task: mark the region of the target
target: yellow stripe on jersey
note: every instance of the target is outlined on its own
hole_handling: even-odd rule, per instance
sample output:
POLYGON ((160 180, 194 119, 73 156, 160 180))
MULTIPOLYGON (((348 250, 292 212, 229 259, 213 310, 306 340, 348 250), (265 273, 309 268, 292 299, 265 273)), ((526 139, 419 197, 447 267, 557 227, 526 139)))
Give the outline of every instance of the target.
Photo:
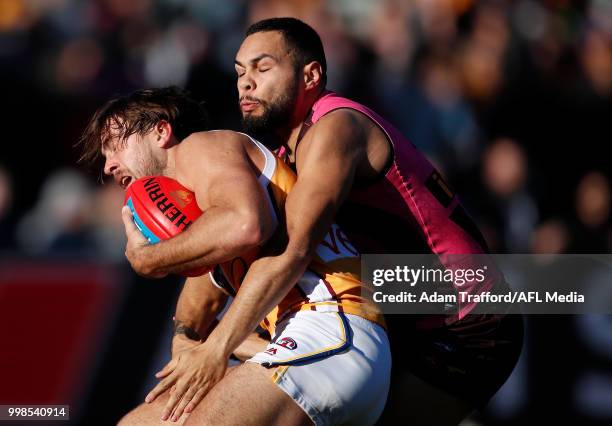
POLYGON ((339 314, 336 313, 339 324, 341 335, 340 340, 341 341, 333 345, 315 350, 311 352, 280 360, 279 362, 284 364, 301 360, 307 358, 315 357, 317 355, 327 352, 331 352, 343 347, 347 341, 347 335, 345 325, 342 319, 339 314))
POLYGON ((271 377, 271 380, 276 384, 280 381, 290 366, 280 366, 282 367, 278 367, 271 377))

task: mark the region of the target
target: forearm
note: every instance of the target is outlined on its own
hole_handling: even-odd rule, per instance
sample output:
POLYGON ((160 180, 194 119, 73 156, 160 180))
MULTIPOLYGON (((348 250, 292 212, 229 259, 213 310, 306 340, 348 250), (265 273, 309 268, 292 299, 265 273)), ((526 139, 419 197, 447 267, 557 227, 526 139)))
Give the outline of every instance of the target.
POLYGON ((191 328, 203 338, 206 336, 217 315, 223 308, 227 299, 226 297, 210 297, 210 290, 204 286, 213 284, 199 278, 188 278, 184 285, 176 305, 175 319, 185 326, 191 328))
POLYGON ((261 258, 252 264, 233 302, 218 325, 210 334, 209 340, 222 349, 227 357, 252 333, 255 328, 272 309, 279 304, 306 269, 309 261, 308 257, 285 253, 279 256, 261 258))
POLYGON ((263 242, 263 236, 261 230, 256 222, 245 220, 240 213, 214 207, 209 209, 184 232, 170 239, 145 247, 140 256, 140 269, 149 275, 180 272, 204 266, 211 266, 225 262, 245 252, 263 242))
POLYGON ((175 316, 175 334, 183 334, 190 338, 197 337, 193 334, 197 333, 198 340, 206 338, 215 324, 217 314, 224 308, 227 298, 221 291, 213 287, 208 276, 192 278, 187 279, 180 294, 177 304, 175 316))

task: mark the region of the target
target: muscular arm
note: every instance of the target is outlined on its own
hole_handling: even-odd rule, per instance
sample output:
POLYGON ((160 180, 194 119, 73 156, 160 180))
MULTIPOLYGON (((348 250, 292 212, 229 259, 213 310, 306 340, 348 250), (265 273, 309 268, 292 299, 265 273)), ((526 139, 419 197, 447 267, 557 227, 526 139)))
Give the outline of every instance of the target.
POLYGON ((280 302, 305 271, 318 245, 331 225, 337 209, 345 199, 352 185, 357 167, 366 155, 364 129, 352 113, 341 110, 330 114, 319 121, 310 131, 302 143, 307 144, 300 154, 298 166, 298 179, 286 202, 286 213, 288 240, 287 248, 279 256, 263 257, 252 264, 234 301, 221 322, 210 335, 209 340, 222 348, 227 355, 236 348, 273 307, 280 302))
POLYGON ((172 354, 174 355, 177 351, 186 347, 193 346, 194 341, 206 340, 210 332, 214 328, 216 321, 216 317, 224 307, 228 297, 219 289, 213 285, 208 274, 199 277, 193 277, 187 279, 180 294, 177 304, 175 318, 175 326, 172 344, 172 354))
MULTIPOLYGON (((206 340, 218 322, 216 318, 227 302, 228 296, 212 283, 209 274, 198 277, 193 277, 187 279, 180 294, 176 308, 174 336, 172 342, 172 354, 174 357, 178 351, 190 348, 199 343, 206 340)), ((256 332, 252 332, 236 349, 233 354, 241 361, 245 361, 264 349, 269 342, 269 339, 256 332)))
POLYGON ((228 131, 193 134, 176 147, 176 178, 185 186, 195 192, 197 201, 204 213, 186 231, 170 239, 151 246, 139 247, 138 252, 126 253, 135 270, 143 275, 157 276, 172 272, 178 272, 200 266, 214 265, 231 259, 266 241, 273 231, 273 219, 267 203, 263 201, 265 196, 241 140, 246 136, 228 131))

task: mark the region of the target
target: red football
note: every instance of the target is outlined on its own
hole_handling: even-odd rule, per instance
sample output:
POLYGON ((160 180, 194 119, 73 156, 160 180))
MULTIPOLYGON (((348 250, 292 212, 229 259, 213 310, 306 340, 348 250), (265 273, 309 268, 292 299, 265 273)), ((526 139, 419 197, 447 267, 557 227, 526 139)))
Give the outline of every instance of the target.
MULTIPOLYGON (((152 245, 170 238, 182 232, 190 226, 202 213, 196 202, 195 194, 183 186, 174 179, 162 176, 147 176, 134 181, 126 190, 124 203, 130 208, 135 224, 152 245)), ((185 276, 200 276, 213 268, 199 268, 201 269, 181 273, 185 276)))

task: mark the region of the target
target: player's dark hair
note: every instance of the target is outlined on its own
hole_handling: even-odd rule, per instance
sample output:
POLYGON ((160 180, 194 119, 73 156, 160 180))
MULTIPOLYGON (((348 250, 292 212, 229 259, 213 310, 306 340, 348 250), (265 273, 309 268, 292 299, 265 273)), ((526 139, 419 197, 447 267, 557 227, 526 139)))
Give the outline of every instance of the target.
POLYGON ((107 144, 111 138, 118 137, 120 141, 124 141, 133 134, 143 135, 152 130, 160 121, 164 120, 170 123, 174 135, 179 142, 194 132, 207 130, 209 125, 208 116, 202 104, 190 98, 187 92, 177 87, 167 87, 141 90, 109 100, 95 112, 78 143, 82 148, 82 154, 78 162, 83 162, 91 165, 101 157, 101 148, 107 144))
POLYGON ((310 26, 302 21, 295 18, 287 17, 280 17, 276 18, 271 18, 259 21, 253 24, 247 29, 245 33, 247 37, 253 34, 260 32, 278 31, 282 34, 285 41, 293 58, 296 70, 311 62, 315 61, 320 63, 323 71, 321 83, 324 89, 327 78, 327 66, 325 54, 322 42, 317 32, 310 26))

